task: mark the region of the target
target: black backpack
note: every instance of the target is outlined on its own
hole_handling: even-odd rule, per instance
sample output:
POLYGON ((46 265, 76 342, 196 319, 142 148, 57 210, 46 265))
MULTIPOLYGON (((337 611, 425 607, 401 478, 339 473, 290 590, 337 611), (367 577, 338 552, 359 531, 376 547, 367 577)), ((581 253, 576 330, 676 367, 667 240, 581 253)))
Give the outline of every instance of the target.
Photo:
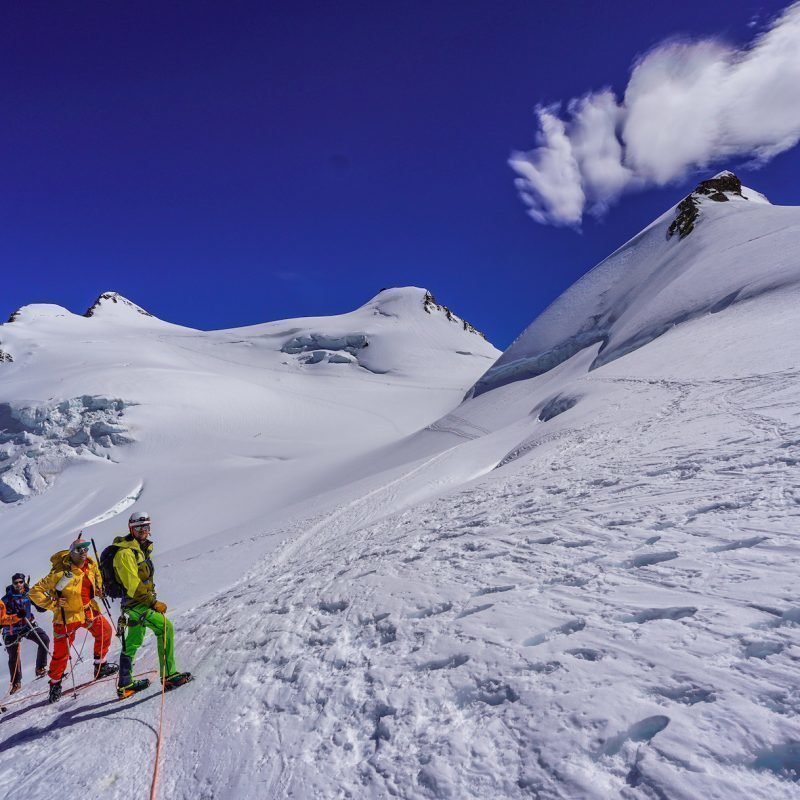
POLYGON ((126 596, 124 588, 117 577, 113 565, 113 561, 119 546, 113 544, 106 547, 100 555, 100 570, 103 583, 103 589, 106 596, 113 599, 122 599, 126 596))

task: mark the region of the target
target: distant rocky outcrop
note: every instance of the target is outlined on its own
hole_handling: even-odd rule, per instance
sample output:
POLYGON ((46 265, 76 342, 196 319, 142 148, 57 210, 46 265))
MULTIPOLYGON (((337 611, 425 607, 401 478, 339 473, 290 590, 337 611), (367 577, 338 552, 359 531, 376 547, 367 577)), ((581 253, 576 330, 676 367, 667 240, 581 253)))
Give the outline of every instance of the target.
POLYGON ((13 358, 10 353, 8 353, 0 349, 0 363, 13 363, 13 358))
POLYGON ((9 318, 6 324, 11 323, 12 323, 20 317, 21 309, 18 309, 12 313, 9 318))
POLYGON ((717 202, 728 202, 732 195, 746 200, 742 193, 742 185, 740 179, 733 173, 729 171, 724 171, 710 179, 703 181, 686 197, 677 206, 678 215, 668 228, 667 237, 671 238, 676 232, 681 240, 690 234, 694 228, 700 213, 700 201, 705 198, 717 202))
POLYGON ((428 313, 433 313, 434 310, 444 313, 447 319, 462 326, 465 331, 476 334, 485 339, 485 334, 477 329, 469 323, 456 315, 447 307, 436 302, 435 298, 430 291, 426 291, 423 301, 423 308, 428 313))
POLYGON ((116 304, 120 304, 127 307, 136 312, 146 317, 152 317, 153 315, 143 309, 115 292, 106 292, 101 294, 89 309, 85 312, 83 316, 88 318, 93 317, 103 304, 109 302, 116 304))

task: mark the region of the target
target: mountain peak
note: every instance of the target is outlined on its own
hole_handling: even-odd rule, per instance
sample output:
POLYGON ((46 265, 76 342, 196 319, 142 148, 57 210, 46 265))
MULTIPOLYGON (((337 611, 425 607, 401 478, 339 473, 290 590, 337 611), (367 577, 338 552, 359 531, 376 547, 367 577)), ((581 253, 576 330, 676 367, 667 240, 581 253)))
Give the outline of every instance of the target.
POLYGON ((475 334, 485 339, 485 335, 468 322, 455 314, 447 307, 437 302, 433 294, 428 289, 417 287, 396 287, 383 289, 365 305, 374 307, 375 313, 391 316, 395 316, 401 308, 416 311, 420 309, 430 315, 441 315, 449 321, 461 325, 465 331, 475 334))
POLYGON ((677 233, 680 240, 686 238, 694 229, 700 215, 700 208, 702 203, 707 200, 718 202, 727 202, 733 199, 750 200, 749 196, 743 194, 743 187, 740 179, 732 171, 724 170, 711 178, 700 182, 695 189, 678 204, 676 217, 668 228, 667 237, 670 238, 677 233))
POLYGON ((136 313, 149 318, 153 318, 153 315, 123 296, 116 292, 103 292, 97 299, 92 306, 87 309, 83 316, 88 318, 96 316, 98 313, 107 314, 111 309, 115 313, 119 313, 119 311, 136 313))

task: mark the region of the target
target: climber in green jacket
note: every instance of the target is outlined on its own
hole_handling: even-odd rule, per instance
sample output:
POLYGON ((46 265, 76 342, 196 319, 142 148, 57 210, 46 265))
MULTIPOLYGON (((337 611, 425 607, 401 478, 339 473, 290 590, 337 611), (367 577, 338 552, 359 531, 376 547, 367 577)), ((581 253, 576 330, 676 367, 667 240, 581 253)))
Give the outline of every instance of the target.
POLYGON ((147 687, 150 681, 133 679, 133 665, 136 653, 143 641, 148 627, 156 635, 160 672, 166 691, 185 684, 192 678, 191 673, 177 671, 174 655, 174 632, 172 622, 166 617, 167 605, 157 599, 154 581, 154 568, 151 556, 153 545, 149 538, 151 531, 151 518, 146 512, 134 512, 129 519, 129 535, 115 538, 113 544, 116 548, 113 560, 114 573, 123 590, 122 609, 127 619, 123 649, 119 665, 118 696, 123 699, 147 687))

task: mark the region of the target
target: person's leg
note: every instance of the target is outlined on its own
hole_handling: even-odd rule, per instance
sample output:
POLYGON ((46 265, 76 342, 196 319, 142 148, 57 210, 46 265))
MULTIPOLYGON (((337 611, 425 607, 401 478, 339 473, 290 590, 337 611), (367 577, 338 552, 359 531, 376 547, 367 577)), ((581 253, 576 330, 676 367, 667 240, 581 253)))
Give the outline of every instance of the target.
POLYGON ((128 686, 133 682, 133 667, 136 653, 143 641, 146 633, 146 629, 144 625, 134 624, 127 624, 125 631, 124 646, 120 656, 118 685, 120 688, 128 686))
POLYGON ((4 643, 7 650, 10 680, 11 686, 20 682, 21 666, 20 658, 19 637, 14 635, 10 636, 4 636, 4 643))
POLYGON ((160 674, 162 678, 172 675, 178 671, 174 660, 174 629, 171 621, 164 615, 150 609, 142 618, 143 623, 156 635, 160 674))
POLYGON ((49 676, 51 683, 58 683, 62 678, 69 659, 69 648, 74 641, 75 633, 80 626, 81 628, 81 623, 72 623, 66 627, 58 624, 54 624, 54 648, 49 671, 49 676))
POLYGON ((36 672, 41 673, 46 669, 50 642, 48 635, 40 628, 37 626, 28 631, 27 638, 35 642, 37 646, 36 667, 36 672))
POLYGON ((112 630, 110 625, 104 616, 97 614, 86 626, 89 631, 94 638, 94 648, 93 652, 95 665, 104 662, 110 646, 112 635, 112 630))

